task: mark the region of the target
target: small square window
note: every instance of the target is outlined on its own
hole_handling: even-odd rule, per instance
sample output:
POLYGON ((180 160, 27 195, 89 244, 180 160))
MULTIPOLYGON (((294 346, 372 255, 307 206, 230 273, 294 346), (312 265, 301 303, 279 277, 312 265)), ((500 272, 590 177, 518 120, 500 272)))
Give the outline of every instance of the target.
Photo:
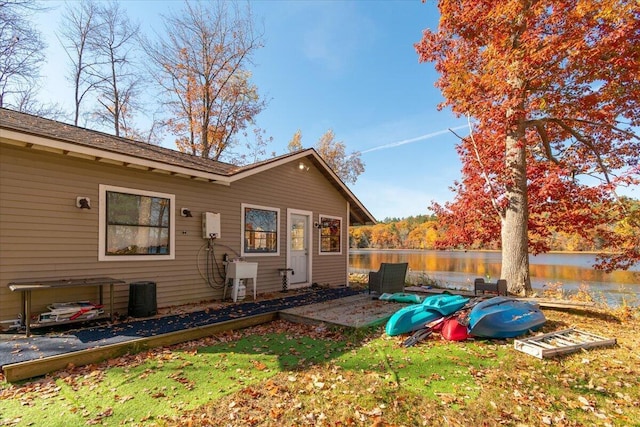
POLYGON ((319 215, 320 233, 320 245, 319 254, 342 254, 342 218, 338 217, 323 215, 319 215))
POLYGON ((242 255, 279 255, 279 209, 246 204, 242 204, 242 233, 243 237, 242 248, 242 255))

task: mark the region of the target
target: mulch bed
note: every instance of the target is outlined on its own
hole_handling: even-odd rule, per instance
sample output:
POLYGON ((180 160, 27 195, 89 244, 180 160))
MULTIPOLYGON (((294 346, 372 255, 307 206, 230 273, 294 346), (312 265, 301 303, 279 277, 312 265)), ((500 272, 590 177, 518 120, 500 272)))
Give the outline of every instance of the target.
POLYGON ((245 317, 275 312, 294 307, 317 303, 358 294, 361 290, 343 287, 324 289, 312 288, 305 292, 283 297, 252 302, 245 302, 227 305, 217 309, 208 309, 141 320, 131 320, 110 324, 102 324, 73 329, 59 327, 38 331, 38 335, 27 337, 23 335, 7 334, 0 334, 0 366, 37 359, 118 343, 190 329, 245 317))

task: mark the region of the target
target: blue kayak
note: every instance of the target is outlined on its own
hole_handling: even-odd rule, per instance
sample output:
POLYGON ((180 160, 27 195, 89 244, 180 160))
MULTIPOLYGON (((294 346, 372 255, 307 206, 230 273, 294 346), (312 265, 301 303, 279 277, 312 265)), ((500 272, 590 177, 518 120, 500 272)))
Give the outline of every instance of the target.
POLYGON ((393 314, 390 318, 385 327, 386 335, 393 336, 415 331, 424 327, 428 324, 442 317, 453 313, 463 307, 470 299, 462 297, 457 295, 443 294, 428 297, 420 304, 415 304, 404 307, 393 314))
POLYGON ((509 298, 499 296, 478 303, 470 312, 468 329, 470 335, 477 337, 492 338, 511 338, 523 335, 530 331, 534 331, 542 327, 547 320, 536 304, 524 302, 509 298))

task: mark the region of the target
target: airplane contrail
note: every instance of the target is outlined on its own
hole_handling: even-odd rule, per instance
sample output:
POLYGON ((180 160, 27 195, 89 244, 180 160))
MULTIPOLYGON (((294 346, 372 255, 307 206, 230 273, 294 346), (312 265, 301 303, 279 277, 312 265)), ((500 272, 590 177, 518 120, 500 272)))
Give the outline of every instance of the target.
MULTIPOLYGON (((408 144, 432 138, 439 135, 449 132, 449 129, 447 129, 434 132, 413 138, 408 139, 390 143, 371 148, 366 150, 360 151, 360 154, 391 148, 408 144)), ((468 125, 462 125, 450 129, 453 130, 457 130, 468 127, 468 125)))

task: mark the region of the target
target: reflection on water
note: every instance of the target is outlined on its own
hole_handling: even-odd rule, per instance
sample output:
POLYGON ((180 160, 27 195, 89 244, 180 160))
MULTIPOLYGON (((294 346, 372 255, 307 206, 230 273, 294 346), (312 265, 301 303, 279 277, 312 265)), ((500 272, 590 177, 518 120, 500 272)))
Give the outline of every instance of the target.
MULTIPOLYGON (((443 284, 450 287, 470 289, 475 277, 488 277, 494 280, 499 278, 501 269, 501 253, 493 251, 429 251, 407 250, 350 250, 350 268, 352 272, 365 272, 378 269, 381 262, 408 262, 411 273, 418 276, 422 274, 443 284)), ((629 296, 640 301, 640 267, 636 267, 630 271, 617 271, 608 274, 591 268, 596 256, 585 254, 576 254, 555 253, 530 256, 530 272, 533 289, 543 288, 547 284, 562 283, 564 289, 571 291, 584 284, 596 293, 602 292, 608 300, 619 300, 629 296)))

